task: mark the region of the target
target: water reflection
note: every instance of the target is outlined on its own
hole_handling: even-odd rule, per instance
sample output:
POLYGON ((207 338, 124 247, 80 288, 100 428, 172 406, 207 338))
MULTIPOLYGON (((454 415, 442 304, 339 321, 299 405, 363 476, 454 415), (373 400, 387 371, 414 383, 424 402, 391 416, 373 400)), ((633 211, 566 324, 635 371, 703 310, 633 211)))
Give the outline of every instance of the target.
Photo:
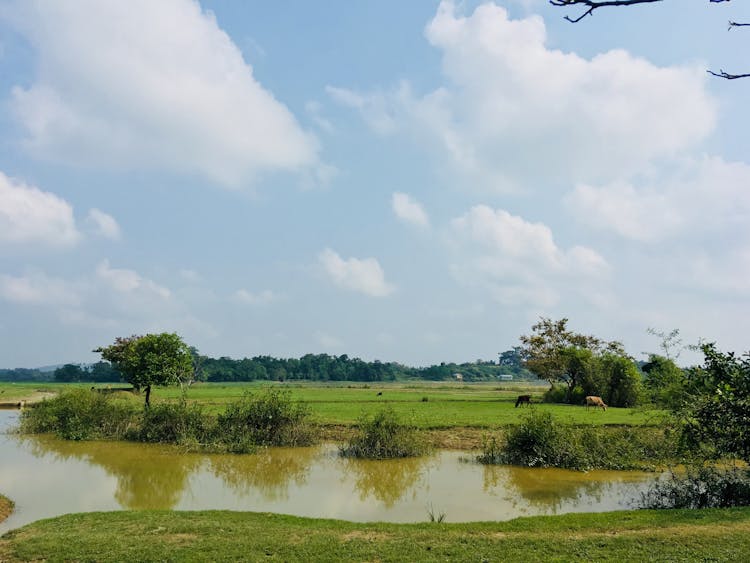
POLYGON ((439 451, 433 457, 384 461, 349 460, 338 457, 336 445, 307 448, 273 448, 248 455, 207 455, 182 453, 172 447, 129 443, 61 441, 50 437, 22 437, 1 432, 17 419, 17 413, 0 411, 0 490, 16 502, 16 511, 0 527, 0 533, 36 520, 71 512, 150 508, 184 510, 220 509, 262 511, 356 521, 425 522, 429 505, 447 514, 449 521, 505 520, 523 515, 624 509, 659 475, 634 472, 577 472, 461 463, 461 452, 439 451))
POLYGON ((259 492, 263 499, 268 501, 285 500, 289 498, 289 491, 291 484, 300 487, 306 484, 311 464, 320 454, 320 448, 266 448, 253 455, 215 455, 210 457, 209 466, 212 473, 239 495, 247 495, 254 491, 259 492))
POLYGON ((408 458, 389 460, 364 460, 347 458, 343 460, 343 472, 345 476, 353 477, 355 487, 361 501, 365 501, 371 496, 382 503, 387 507, 391 507, 403 498, 411 489, 414 497, 416 486, 424 484, 424 474, 430 462, 430 458, 408 458))
POLYGON ((114 497, 121 506, 130 509, 167 509, 174 508, 184 493, 191 474, 203 465, 203 455, 177 453, 174 448, 148 445, 114 442, 81 442, 65 441, 46 436, 22 439, 35 457, 51 456, 58 461, 77 460, 100 467, 109 475, 115 478, 117 483, 114 497))
POLYGON ((486 465, 483 472, 483 487, 486 492, 493 494, 500 493, 515 506, 522 502, 548 510, 553 513, 566 506, 583 504, 590 505, 603 503, 612 498, 620 495, 632 488, 630 485, 641 485, 645 476, 638 472, 614 471, 600 471, 578 472, 569 470, 550 468, 539 468, 531 470, 527 468, 511 466, 496 466, 486 465))

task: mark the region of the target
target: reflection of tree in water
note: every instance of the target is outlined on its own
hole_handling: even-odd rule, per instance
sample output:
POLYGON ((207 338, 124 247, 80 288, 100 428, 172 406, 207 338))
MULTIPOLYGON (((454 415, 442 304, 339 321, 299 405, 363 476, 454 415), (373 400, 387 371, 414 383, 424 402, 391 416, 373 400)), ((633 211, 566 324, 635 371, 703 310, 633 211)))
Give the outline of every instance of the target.
POLYGON ((210 457, 210 468, 214 475, 223 480, 226 485, 241 495, 246 495, 253 490, 257 490, 265 500, 272 501, 289 498, 289 487, 292 482, 298 486, 305 485, 312 462, 319 452, 319 448, 262 448, 258 453, 241 455, 216 455, 210 457))
POLYGON ((344 473, 353 475, 355 482, 355 487, 360 496, 360 500, 364 501, 371 495, 389 508, 406 495, 409 489, 413 487, 418 483, 429 463, 429 458, 422 457, 420 458, 405 458, 381 460, 368 460, 349 458, 344 458, 344 473))
POLYGON ((61 440, 48 437, 36 437, 25 440, 34 456, 52 455, 61 460, 75 459, 100 467, 118 480, 114 498, 126 509, 172 509, 180 499, 185 488, 190 474, 201 466, 203 456, 192 454, 182 454, 171 448, 122 442, 78 442, 61 440))
POLYGON ((552 468, 530 468, 511 466, 499 466, 485 465, 484 470, 484 491, 489 492, 493 489, 503 489, 507 497, 515 506, 521 498, 533 506, 546 507, 555 512, 566 504, 577 504, 583 502, 598 502, 619 494, 623 481, 634 481, 634 474, 623 472, 602 472, 594 471, 586 473, 552 468))

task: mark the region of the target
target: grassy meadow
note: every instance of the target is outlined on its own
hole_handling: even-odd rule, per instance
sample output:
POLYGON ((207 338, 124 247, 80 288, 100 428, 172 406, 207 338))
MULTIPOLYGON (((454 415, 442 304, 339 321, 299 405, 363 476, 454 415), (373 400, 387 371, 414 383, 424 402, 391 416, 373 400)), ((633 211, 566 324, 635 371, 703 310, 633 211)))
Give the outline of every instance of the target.
POLYGON ((634 511, 521 518, 506 522, 394 524, 379 523, 363 524, 332 520, 301 518, 276 514, 218 511, 183 512, 161 511, 137 511, 73 514, 36 522, 13 531, 0 538, 0 560, 5 561, 261 561, 569 561, 573 560, 624 561, 742 561, 750 551, 750 508, 729 509, 634 511))
MULTIPOLYGON (((249 392, 258 392, 270 386, 288 390, 292 398, 309 406, 314 420, 321 425, 353 425, 364 415, 371 415, 388 405, 401 417, 417 427, 425 429, 441 429, 462 428, 490 430, 516 424, 522 412, 530 407, 514 407, 518 394, 531 394, 536 408, 550 412, 561 422, 569 424, 632 426, 658 426, 662 411, 634 408, 608 408, 606 412, 577 405, 541 404, 541 398, 547 386, 530 383, 477 383, 423 382, 377 383, 367 384, 355 382, 329 383, 296 382, 278 383, 264 381, 247 383, 199 383, 191 386, 187 394, 188 400, 200 404, 210 413, 219 413, 229 404, 249 392)), ((0 383, 0 401, 38 398, 73 386, 90 388, 92 384, 35 383, 0 383)), ((177 387, 154 388, 151 399, 154 403, 179 400, 182 391, 177 387)), ((126 399, 140 402, 142 398, 124 393, 126 399)), ((113 383, 113 388, 126 385, 113 383)))

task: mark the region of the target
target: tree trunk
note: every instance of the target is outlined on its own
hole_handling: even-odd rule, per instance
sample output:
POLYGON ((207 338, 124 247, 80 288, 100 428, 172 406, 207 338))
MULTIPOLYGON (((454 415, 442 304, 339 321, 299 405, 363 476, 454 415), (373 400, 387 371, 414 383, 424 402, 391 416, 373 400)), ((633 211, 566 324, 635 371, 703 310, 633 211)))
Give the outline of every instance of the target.
POLYGON ((150 407, 150 401, 151 385, 147 385, 146 389, 145 402, 145 407, 148 408, 150 407))

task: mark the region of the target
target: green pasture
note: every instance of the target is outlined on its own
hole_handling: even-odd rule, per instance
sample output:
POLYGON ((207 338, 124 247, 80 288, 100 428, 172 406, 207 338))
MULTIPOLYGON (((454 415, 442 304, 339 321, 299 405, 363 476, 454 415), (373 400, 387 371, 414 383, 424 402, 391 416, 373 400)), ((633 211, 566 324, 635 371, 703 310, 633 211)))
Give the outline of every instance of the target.
POLYGON ((0 540, 0 561, 385 561, 664 561, 744 561, 750 552, 750 508, 732 509, 634 511, 521 518, 506 522, 393 524, 379 523, 364 524, 333 520, 301 518, 276 514, 220 511, 183 512, 179 511, 134 511, 72 514, 36 522, 5 534, 0 540))
MULTIPOLYGON (((222 412, 228 403, 238 399, 247 393, 259 393, 271 386, 288 390, 292 398, 309 406, 314 420, 323 425, 353 425, 364 415, 371 415, 389 404, 399 416, 421 428, 430 429, 461 427, 492 429, 517 423, 522 413, 530 408, 541 409, 551 412, 560 422, 573 424, 654 426, 660 423, 662 411, 641 409, 611 408, 604 412, 575 405, 545 404, 540 403, 545 387, 541 385, 514 383, 490 383, 470 384, 421 382, 364 384, 347 382, 335 384, 286 382, 282 384, 264 381, 247 383, 201 383, 191 386, 187 393, 188 400, 202 405, 210 413, 222 412), (535 405, 515 408, 515 400, 519 394, 531 394, 535 405)), ((89 388, 92 384, 18 384, 0 383, 0 397, 24 398, 38 392, 56 392, 73 386, 89 388)), ((180 400, 181 392, 180 387, 161 387, 153 389, 152 402, 180 400)), ((140 397, 131 397, 133 401, 141 401, 140 397)), ((126 385, 113 383, 112 388, 126 385)))

